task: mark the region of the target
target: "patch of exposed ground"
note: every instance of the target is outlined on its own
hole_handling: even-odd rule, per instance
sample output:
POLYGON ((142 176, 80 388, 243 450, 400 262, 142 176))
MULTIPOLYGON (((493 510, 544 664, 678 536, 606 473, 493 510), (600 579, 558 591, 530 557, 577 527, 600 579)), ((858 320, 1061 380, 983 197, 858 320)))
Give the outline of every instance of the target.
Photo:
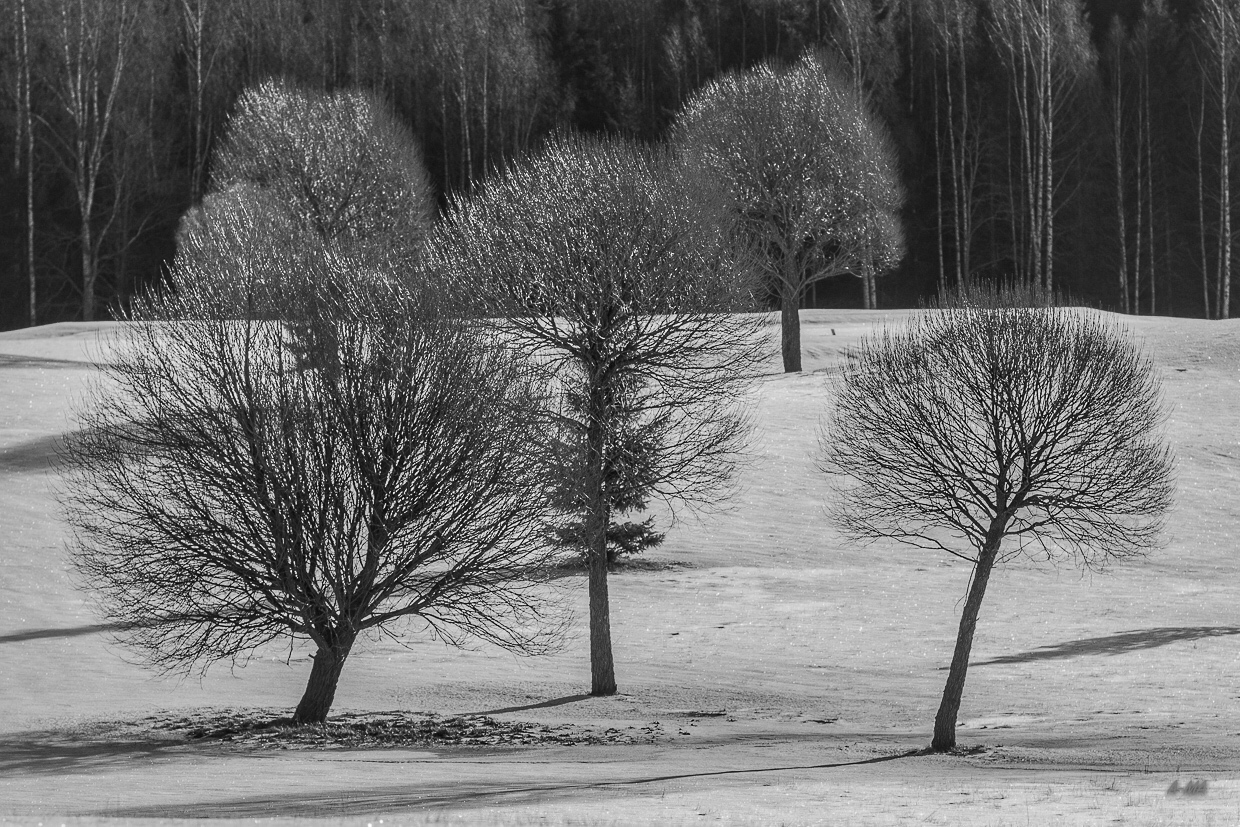
POLYGON ((324 724, 295 725, 284 709, 208 709, 155 714, 136 721, 100 725, 131 737, 147 730, 152 736, 198 744, 226 745, 234 749, 304 749, 474 746, 491 747, 552 745, 556 746, 650 744, 664 738, 660 723, 622 728, 598 728, 565 723, 552 724, 535 722, 502 720, 485 715, 442 716, 431 713, 395 711, 333 714, 324 724))

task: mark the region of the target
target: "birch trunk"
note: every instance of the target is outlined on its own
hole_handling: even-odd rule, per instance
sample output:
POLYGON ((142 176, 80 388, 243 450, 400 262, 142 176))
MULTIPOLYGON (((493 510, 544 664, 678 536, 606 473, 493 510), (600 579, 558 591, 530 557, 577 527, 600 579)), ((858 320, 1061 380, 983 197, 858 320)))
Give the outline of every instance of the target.
POLYGON ((1126 230, 1123 139, 1123 93, 1122 36, 1118 24, 1113 31, 1112 40, 1114 48, 1112 79, 1112 105, 1113 149, 1115 160, 1115 178, 1119 249, 1119 284, 1122 313, 1130 313, 1127 261, 1128 256, 1126 230))
POLYGON ((70 2, 61 7, 61 41, 64 77, 60 97, 72 127, 70 141, 73 153, 72 168, 80 223, 78 239, 82 273, 82 320, 94 320, 99 251, 93 228, 96 192, 104 171, 115 106, 119 97, 120 82, 125 69, 126 52, 133 22, 125 2, 92 4, 88 12, 87 0, 77 0, 75 20, 70 19, 70 2), (103 38, 108 34, 106 24, 115 23, 115 42, 110 66, 105 63, 103 38), (110 67, 111 74, 106 84, 103 77, 110 67), (108 19, 108 14, 115 15, 114 22, 108 19))
POLYGON ((1206 319, 1213 318, 1210 286, 1206 231, 1205 200, 1204 184, 1205 180, 1203 140, 1204 125, 1206 110, 1206 79, 1203 71, 1198 124, 1196 126, 1197 171, 1198 185, 1198 233, 1200 245, 1202 287, 1203 293, 1203 314, 1206 319))
POLYGON ((1219 245, 1219 280, 1218 319, 1229 319, 1231 246, 1230 213, 1230 141, 1229 124, 1231 49, 1232 28, 1230 24, 1233 12, 1222 0, 1217 0, 1220 23, 1219 49, 1220 71, 1220 188, 1219 212, 1220 220, 1219 245))
POLYGON ((33 171, 33 121, 31 103, 31 69, 28 36, 28 20, 26 0, 20 0, 18 9, 20 42, 19 55, 19 74, 21 113, 19 128, 24 134, 25 220, 25 262, 28 281, 28 315, 30 327, 38 324, 37 304, 38 298, 36 271, 34 265, 34 235, 35 225, 33 203, 34 176, 33 171))

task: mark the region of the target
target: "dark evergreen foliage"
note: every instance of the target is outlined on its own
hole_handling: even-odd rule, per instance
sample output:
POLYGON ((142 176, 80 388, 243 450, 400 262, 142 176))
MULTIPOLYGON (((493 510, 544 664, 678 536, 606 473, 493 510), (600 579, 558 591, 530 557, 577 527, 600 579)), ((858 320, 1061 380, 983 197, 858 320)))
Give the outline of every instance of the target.
MULTIPOLYGON (((610 513, 615 517, 645 510, 659 483, 659 452, 658 435, 635 408, 633 393, 621 391, 618 405, 613 405, 614 433, 605 448, 603 489, 610 513)), ((552 439, 550 460, 554 470, 553 505, 567 518, 549 524, 549 531, 556 546, 572 551, 583 564, 588 563, 589 551, 588 525, 590 497, 585 485, 587 452, 584 431, 574 424, 586 421, 587 397, 579 392, 566 393, 563 403, 570 413, 560 421, 569 425, 561 436, 552 439)), ((654 530, 655 517, 651 516, 642 521, 610 522, 606 529, 607 564, 611 567, 622 556, 632 556, 658 546, 666 536, 654 530)))

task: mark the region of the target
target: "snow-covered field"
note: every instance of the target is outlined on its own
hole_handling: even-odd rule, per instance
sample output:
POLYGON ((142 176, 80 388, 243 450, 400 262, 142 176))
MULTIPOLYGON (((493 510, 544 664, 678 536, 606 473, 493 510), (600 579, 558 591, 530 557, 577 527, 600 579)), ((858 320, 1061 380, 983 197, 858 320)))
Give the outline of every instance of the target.
MULTIPOLYGON (((736 496, 718 513, 682 516, 651 560, 677 565, 620 572, 611 579, 619 696, 589 699, 585 633, 555 656, 522 660, 492 649, 456 650, 423 638, 368 643, 348 660, 333 712, 487 713, 497 719, 632 733, 637 743, 406 749, 260 749, 221 740, 189 742, 149 723, 202 709, 292 708, 309 672, 309 651, 272 648, 234 671, 220 664, 202 678, 161 678, 125 661, 66 567, 65 537, 48 468, 58 435, 71 428, 72 401, 92 375, 99 325, 56 325, 0 335, 0 822, 55 824, 199 818, 359 824, 894 824, 1236 824, 1240 811, 1240 323, 1156 318, 1124 320, 1159 365, 1172 411, 1167 430, 1177 453, 1179 493, 1164 549, 1099 576, 1017 564, 995 573, 983 606, 957 733, 968 756, 903 755, 928 744, 969 571, 958 559, 893 546, 856 548, 837 536, 822 512, 828 488, 812 462, 830 372, 843 351, 881 319, 899 320, 906 312, 804 311, 805 374, 782 375, 775 355, 758 390, 758 432, 736 496), (1209 782, 1203 795, 1166 794, 1197 779, 1209 782)), ((573 591, 584 633, 585 588, 573 591)))

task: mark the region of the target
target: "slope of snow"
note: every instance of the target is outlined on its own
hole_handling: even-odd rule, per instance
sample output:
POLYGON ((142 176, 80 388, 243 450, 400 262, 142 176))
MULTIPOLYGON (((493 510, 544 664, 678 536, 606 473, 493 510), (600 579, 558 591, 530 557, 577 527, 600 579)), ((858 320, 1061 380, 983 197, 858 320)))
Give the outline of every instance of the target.
POLYGON ((157 711, 209 707, 292 707, 310 670, 308 649, 272 647, 237 669, 218 664, 203 678, 154 676, 109 642, 92 607, 66 567, 66 531, 55 504, 53 463, 57 438, 71 428, 71 405, 95 372, 110 325, 58 325, 0 334, 0 503, 0 820, 207 817, 239 820, 273 816, 347 823, 611 823, 897 823, 913 819, 952 824, 1094 823, 1120 816, 1135 824, 1240 822, 1240 564, 1236 531, 1240 492, 1240 323, 1143 317, 1122 320, 1161 369, 1170 412, 1167 431, 1178 459, 1178 500, 1163 549, 1098 576, 1019 562, 995 573, 982 610, 961 714, 960 743, 985 748, 969 757, 911 757, 867 763, 927 745, 969 572, 959 560, 891 545, 856 547, 839 538, 822 513, 829 486, 814 464, 818 426, 839 356, 879 322, 899 323, 909 312, 804 311, 805 373, 783 376, 776 355, 756 391, 758 429, 735 497, 708 514, 682 514, 651 561, 680 565, 614 574, 612 617, 620 695, 602 700, 577 697, 589 687, 584 587, 573 590, 581 631, 558 655, 522 660, 486 647, 457 651, 410 631, 407 646, 371 641, 350 657, 334 710, 417 710, 456 714, 526 707, 496 717, 626 728, 660 723, 667 737, 648 745, 250 753, 143 739, 96 738, 100 721, 134 719, 157 711), (1169 784, 1208 778, 1206 796, 1166 796, 1169 784))

